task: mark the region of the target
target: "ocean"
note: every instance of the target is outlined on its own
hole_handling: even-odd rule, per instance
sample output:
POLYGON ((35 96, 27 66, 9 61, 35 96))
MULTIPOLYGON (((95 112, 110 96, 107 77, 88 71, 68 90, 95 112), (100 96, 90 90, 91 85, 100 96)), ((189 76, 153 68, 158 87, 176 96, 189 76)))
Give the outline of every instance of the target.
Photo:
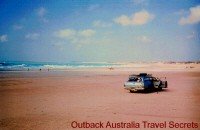
POLYGON ((46 70, 50 69, 57 70, 68 69, 85 68, 92 68, 109 67, 119 67, 123 65, 124 64, 116 63, 98 62, 75 62, 63 63, 45 62, 18 62, 14 61, 16 62, 0 62, 0 71, 15 71, 36 70, 46 70))

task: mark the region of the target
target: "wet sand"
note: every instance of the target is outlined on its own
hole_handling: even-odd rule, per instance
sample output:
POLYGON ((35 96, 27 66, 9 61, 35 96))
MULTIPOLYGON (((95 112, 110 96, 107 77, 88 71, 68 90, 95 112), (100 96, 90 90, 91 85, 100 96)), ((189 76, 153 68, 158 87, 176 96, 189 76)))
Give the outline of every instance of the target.
MULTIPOLYGON (((144 129, 141 122, 146 121, 155 123, 172 121, 182 123, 189 123, 194 122, 198 123, 198 129, 200 129, 200 71, 150 71, 154 76, 163 77, 167 77, 168 84, 168 88, 160 92, 136 93, 131 93, 123 88, 123 84, 127 79, 129 74, 135 73, 139 73, 139 72, 121 69, 108 70, 104 68, 97 70, 75 70, 40 72, 36 71, 24 72, 0 72, 0 129, 5 130, 53 130, 58 130, 73 129, 70 124, 74 121, 81 122, 98 122, 100 121, 106 123, 107 121, 114 122, 129 122, 134 121, 141 124, 140 129, 144 129)), ((187 130, 190 128, 186 128, 182 130, 187 130)))

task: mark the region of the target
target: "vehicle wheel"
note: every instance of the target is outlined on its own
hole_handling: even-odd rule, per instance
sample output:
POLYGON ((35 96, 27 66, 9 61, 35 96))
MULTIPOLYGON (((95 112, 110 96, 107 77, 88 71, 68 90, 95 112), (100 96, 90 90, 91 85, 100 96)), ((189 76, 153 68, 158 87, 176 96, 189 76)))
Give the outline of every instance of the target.
POLYGON ((130 93, 134 93, 134 91, 132 90, 130 90, 130 93))

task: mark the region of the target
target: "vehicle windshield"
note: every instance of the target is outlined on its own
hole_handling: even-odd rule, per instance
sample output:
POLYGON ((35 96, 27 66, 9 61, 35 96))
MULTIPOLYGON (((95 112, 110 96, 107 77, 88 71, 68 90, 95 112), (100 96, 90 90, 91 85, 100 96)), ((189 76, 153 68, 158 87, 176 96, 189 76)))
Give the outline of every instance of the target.
POLYGON ((143 80, 139 77, 130 77, 128 81, 135 82, 141 82, 143 80))
POLYGON ((153 78, 152 77, 148 77, 143 80, 147 81, 145 80, 151 80, 152 82, 153 78))

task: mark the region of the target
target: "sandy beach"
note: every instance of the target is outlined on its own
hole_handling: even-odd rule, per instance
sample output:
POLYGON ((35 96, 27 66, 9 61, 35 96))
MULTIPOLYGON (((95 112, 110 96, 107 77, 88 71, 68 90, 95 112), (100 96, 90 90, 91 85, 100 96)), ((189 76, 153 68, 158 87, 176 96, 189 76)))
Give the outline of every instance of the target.
MULTIPOLYGON (((104 124, 109 121, 113 123, 122 122, 133 122, 141 124, 139 129, 149 129, 144 127, 142 123, 144 121, 155 123, 169 122, 172 121, 176 123, 197 123, 200 130, 200 71, 189 69, 178 70, 173 69, 169 70, 161 70, 157 71, 149 69, 145 70, 136 70, 132 68, 127 69, 123 68, 119 68, 112 70, 105 68, 98 69, 83 69, 59 71, 36 71, 4 72, 0 72, 0 130, 60 130, 79 129, 71 126, 73 121, 81 123, 84 122, 103 122, 104 124), (159 77, 166 77, 168 82, 168 88, 160 92, 136 93, 131 93, 123 88, 123 84, 127 79, 129 74, 144 72, 144 71, 159 77)), ((184 130, 195 129, 195 128, 182 128, 184 130)), ((170 129, 167 123, 167 128, 163 129, 170 129)), ((160 130, 164 128, 156 128, 160 130)), ((104 129, 111 129, 109 128, 101 128, 104 129)), ((180 128, 173 128, 176 129, 182 129, 180 128)))

